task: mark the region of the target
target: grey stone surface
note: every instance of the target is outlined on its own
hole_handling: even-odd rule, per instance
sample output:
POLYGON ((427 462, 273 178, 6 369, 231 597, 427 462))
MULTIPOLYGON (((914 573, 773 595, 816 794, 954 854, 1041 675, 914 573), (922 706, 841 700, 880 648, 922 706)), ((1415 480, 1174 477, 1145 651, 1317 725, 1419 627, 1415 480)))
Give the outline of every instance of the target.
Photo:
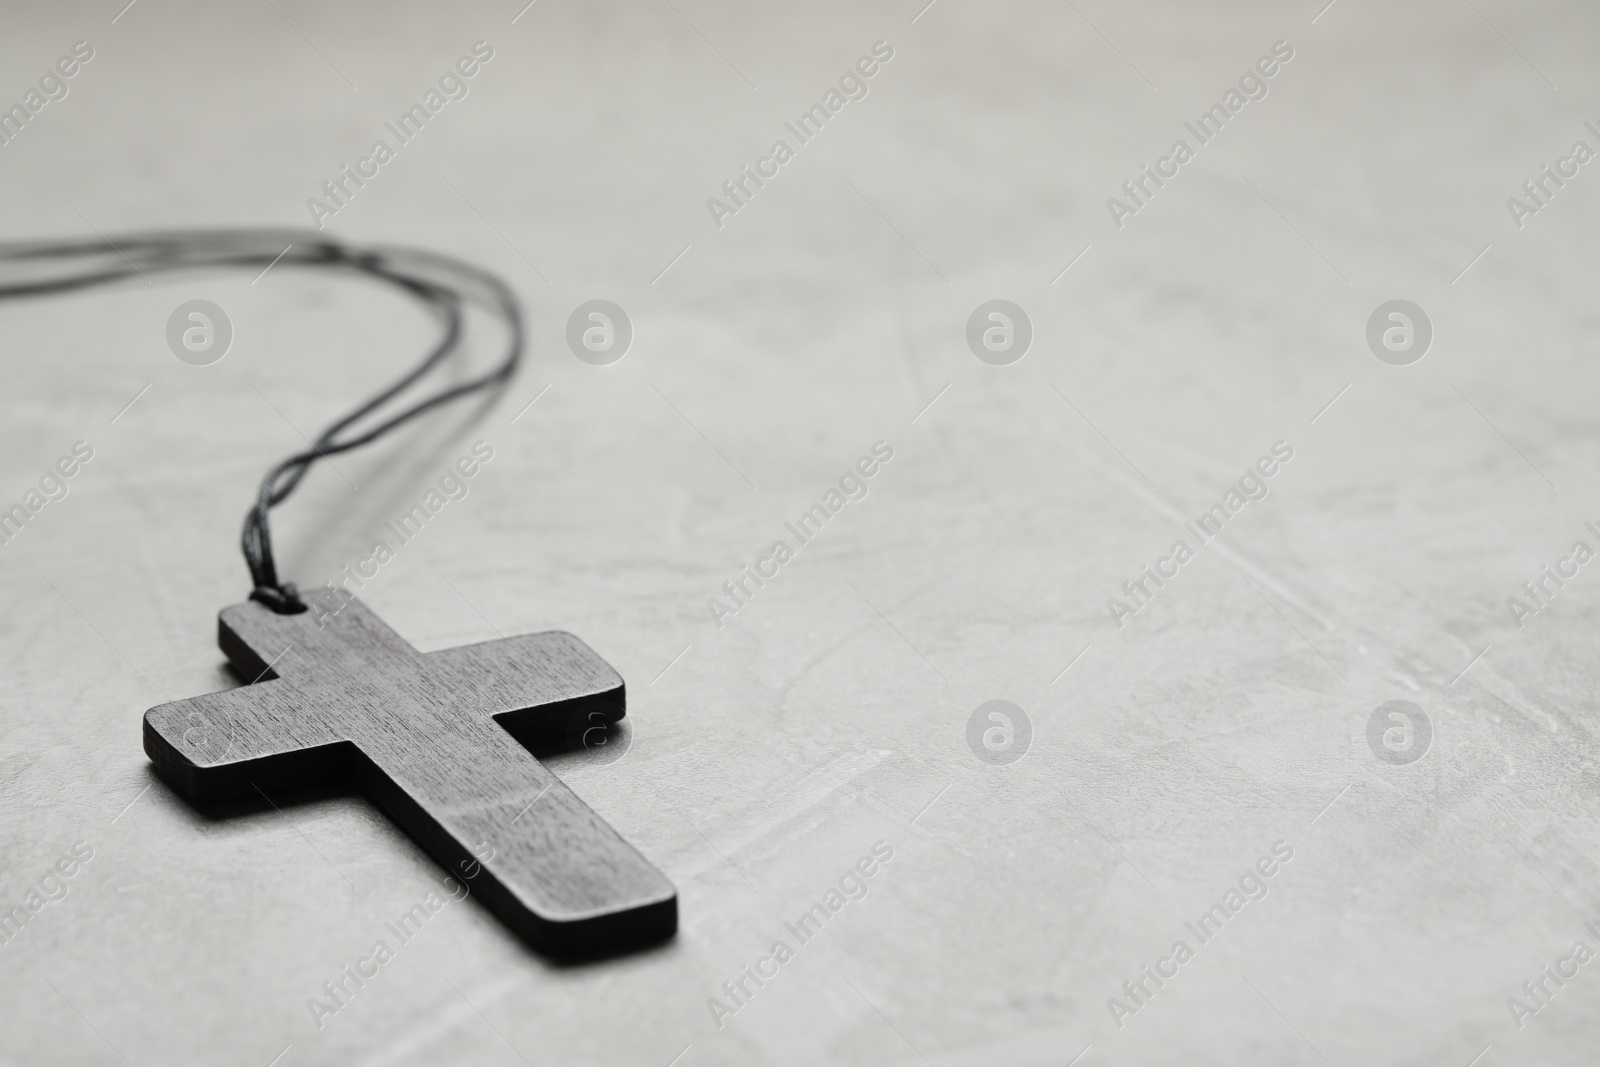
POLYGON ((336 577, 480 439, 495 458, 360 594, 420 650, 554 628, 576 632, 627 679, 632 743, 622 760, 559 758, 550 767, 679 887, 682 929, 670 945, 616 962, 560 968, 529 952, 472 900, 448 902, 318 1029, 306 1002, 388 936, 385 924, 439 888, 443 872, 360 794, 206 818, 155 778, 139 746, 145 708, 229 685, 214 643, 215 612, 247 592, 235 540, 256 477, 426 343, 430 322, 375 286, 290 271, 186 278, 0 308, 0 505, 13 505, 80 439, 94 456, 0 553, 0 906, 62 889, 0 951, 0 1062, 90 1064, 940 1064, 1582 1064, 1600 1042, 1600 963, 1583 965, 1538 1013, 1515 1020, 1507 1001, 1593 936, 1597 893, 1596 564, 1520 620, 1506 602, 1597 527, 1595 163, 1518 221, 1506 201, 1594 132, 1597 12, 1582 3, 1012 4, 594 4, 138 3, 11 6, 0 35, 0 104, 10 105, 80 39, 95 55, 0 153, 6 238, 187 225, 310 223, 306 203, 482 40, 494 57, 329 220, 350 240, 426 244, 493 265, 522 293, 532 322, 529 361, 507 393, 316 472, 278 520, 282 569, 304 585, 336 577), (720 628, 707 605, 882 440, 894 456, 720 628), (573 308, 599 298, 624 308, 634 329, 627 359, 595 367, 572 356, 563 331, 573 308), (965 339, 972 310, 997 298, 1022 306, 1034 330, 1027 357, 1006 367, 979 362, 965 339), (164 334, 174 308, 201 298, 226 310, 233 344, 209 367, 175 359, 164 334), (1434 332, 1423 360, 1391 366, 1368 349, 1368 317, 1398 298, 1425 309, 1434 332), (976 758, 966 724, 991 699, 1026 710, 1031 747, 1009 765, 976 758), (1375 709, 1401 699, 1427 714, 1431 748, 1409 764, 1378 757, 1367 727, 1375 709), (882 39, 894 55, 808 144, 785 130, 882 39), (1295 53, 1207 145, 1185 130, 1281 40, 1295 53), (1294 450, 1208 544, 1186 530, 1281 441, 1294 450), (720 228, 705 202, 782 137, 795 152, 720 228), (1118 228, 1106 203, 1182 137, 1196 153, 1118 228), (793 955, 728 1018, 706 1004, 782 939, 793 955), (1194 955, 1141 1007, 1122 991, 1182 939, 1194 955), (1120 626, 1106 604, 1148 566, 1178 571, 1120 626), (1239 908, 1204 945, 1187 929, 1233 890, 1239 908), (841 907, 803 944, 785 925, 833 899, 841 907))

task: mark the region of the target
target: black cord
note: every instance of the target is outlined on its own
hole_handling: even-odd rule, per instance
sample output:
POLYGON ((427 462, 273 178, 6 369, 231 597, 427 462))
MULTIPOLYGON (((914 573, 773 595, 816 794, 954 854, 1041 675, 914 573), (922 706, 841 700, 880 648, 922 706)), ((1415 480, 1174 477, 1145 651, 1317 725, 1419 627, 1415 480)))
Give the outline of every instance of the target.
POLYGON ((263 479, 242 530, 242 549, 253 583, 252 598, 283 614, 307 610, 294 584, 280 580, 272 548, 269 511, 293 492, 311 466, 318 460, 366 445, 431 409, 509 380, 520 358, 525 338, 520 307, 513 293, 498 276, 450 257, 420 249, 400 247, 352 248, 312 230, 205 230, 153 232, 97 241, 49 241, 0 244, 0 300, 63 293, 165 271, 243 267, 292 266, 329 268, 365 274, 397 287, 437 313, 443 324, 442 336, 421 362, 386 388, 326 428, 308 448, 275 464, 263 479), (505 354, 495 367, 478 377, 426 396, 375 425, 345 438, 340 435, 401 395, 461 347, 465 306, 470 302, 504 319, 509 336, 505 354))

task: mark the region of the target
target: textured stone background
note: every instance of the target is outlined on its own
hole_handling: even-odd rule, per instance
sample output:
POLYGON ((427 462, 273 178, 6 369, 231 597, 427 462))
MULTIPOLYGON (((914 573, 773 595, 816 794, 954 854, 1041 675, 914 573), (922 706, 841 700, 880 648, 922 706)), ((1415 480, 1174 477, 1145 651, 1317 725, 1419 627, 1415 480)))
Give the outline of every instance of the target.
POLYGON ((79 840, 95 857, 0 955, 0 1061, 21 1064, 1081 1064, 1592 1064, 1600 963, 1590 964, 1519 1030, 1506 1003, 1600 920, 1593 707, 1600 576, 1592 565, 1519 630, 1505 602, 1597 520, 1595 240, 1600 177, 1590 165, 1519 231, 1504 202, 1598 120, 1593 6, 1554 2, 1004 3, 733 5, 705 0, 365 5, 118 1, 8 8, 0 41, 0 102, 9 103, 79 38, 96 57, 0 156, 6 237, 83 236, 173 225, 306 224, 305 200, 480 38, 496 50, 482 74, 328 226, 350 240, 422 243, 487 263, 517 287, 533 322, 527 365, 505 394, 319 471, 277 521, 285 570, 314 585, 354 558, 475 439, 497 449, 485 474, 367 589, 365 599, 422 649, 553 627, 578 632, 629 680, 632 747, 620 763, 558 759, 557 771, 679 885, 683 928, 670 945, 618 961, 559 969, 524 949, 474 903, 452 905, 319 1032, 305 1004, 442 873, 359 794, 284 799, 282 807, 206 819, 155 778, 139 746, 139 715, 152 704, 230 685, 214 645, 214 612, 246 593, 237 524, 264 467, 419 351, 432 325, 385 290, 298 271, 191 277, 0 308, 0 502, 8 505, 79 438, 96 458, 0 555, 0 903, 8 907, 79 840), (705 603, 878 438, 896 451, 873 485, 720 631, 705 603), (1296 450, 1271 487, 1121 630, 1104 604, 1277 439, 1296 450), (1119 231, 1104 203, 1280 39, 1296 56, 1225 131, 1119 231), (720 231, 704 202, 881 38, 895 59, 720 231), (895 858, 720 1030, 706 1004, 880 839, 895 858), (1117 1027, 1106 1004, 1279 840, 1295 856, 1143 1009, 1117 1027), (993 296, 1021 303, 1036 329, 1031 352, 1009 368, 980 364, 962 339, 967 315, 993 296), (591 368, 565 350, 565 317, 596 296, 628 310, 636 341, 620 364, 591 368), (166 316, 191 297, 222 304, 237 334, 223 362, 195 369, 166 351, 166 316), (1366 349, 1368 314, 1397 296, 1426 308, 1437 336, 1421 363, 1389 367, 1366 349), (1032 748, 1007 767, 978 761, 965 742, 972 709, 1001 697, 1026 709, 1032 748), (1432 749, 1406 767, 1380 762, 1365 739, 1373 708, 1413 700, 1433 723, 1432 749))

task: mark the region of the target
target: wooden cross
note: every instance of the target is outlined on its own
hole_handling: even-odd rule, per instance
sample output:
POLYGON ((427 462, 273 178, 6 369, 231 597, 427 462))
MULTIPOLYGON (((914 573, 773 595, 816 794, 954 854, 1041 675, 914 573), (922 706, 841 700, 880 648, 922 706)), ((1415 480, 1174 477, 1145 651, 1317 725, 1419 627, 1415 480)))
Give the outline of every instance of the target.
POLYGON ((670 936, 677 927, 676 893, 672 884, 519 743, 564 732, 573 720, 608 725, 626 714, 623 678, 578 638, 562 631, 532 634, 420 654, 356 599, 335 615, 279 614, 254 601, 228 607, 219 614, 219 645, 235 667, 255 684, 151 708, 144 718, 144 749, 166 778, 195 801, 214 801, 352 776, 437 860, 466 883, 508 926, 539 950, 560 955, 606 954, 670 936))

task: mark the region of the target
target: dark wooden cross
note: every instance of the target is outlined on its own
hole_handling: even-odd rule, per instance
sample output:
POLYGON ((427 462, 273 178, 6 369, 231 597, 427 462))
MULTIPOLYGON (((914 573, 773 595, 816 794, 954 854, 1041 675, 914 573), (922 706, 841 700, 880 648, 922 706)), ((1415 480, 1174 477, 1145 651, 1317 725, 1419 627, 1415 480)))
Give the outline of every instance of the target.
POLYGON ((144 749, 167 779, 196 801, 215 801, 353 776, 436 859, 459 878, 512 929, 539 950, 562 956, 607 954, 668 937, 677 929, 676 894, 672 884, 519 743, 568 731, 572 721, 607 725, 625 716, 625 684, 616 671, 571 633, 545 632, 420 654, 356 599, 336 614, 278 614, 256 601, 229 606, 219 614, 219 645, 237 670, 255 684, 151 708, 144 717, 144 749))

